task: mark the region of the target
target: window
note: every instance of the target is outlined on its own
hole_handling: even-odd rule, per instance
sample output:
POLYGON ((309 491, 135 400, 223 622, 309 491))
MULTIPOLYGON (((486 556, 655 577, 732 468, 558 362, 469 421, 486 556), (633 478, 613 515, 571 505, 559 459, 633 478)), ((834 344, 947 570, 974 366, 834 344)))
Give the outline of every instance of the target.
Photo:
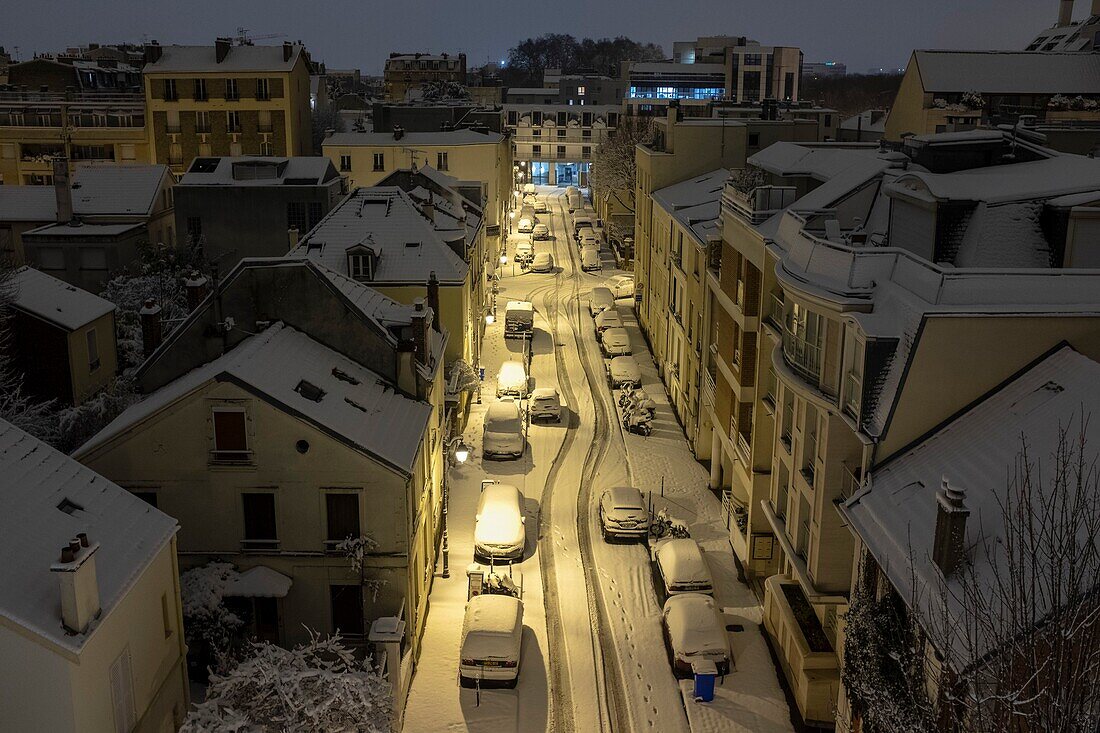
POLYGON ((349 276, 358 281, 370 281, 373 276, 370 255, 365 253, 352 253, 348 255, 348 264, 349 276))
POLYGON ((508 126, 516 126, 518 121, 518 113, 515 109, 508 112, 508 126))
POLYGON ((319 202, 308 202, 308 212, 309 214, 308 221, 310 229, 314 228, 320 221, 323 217, 323 213, 322 204, 319 202))
POLYGON ((743 77, 743 95, 745 100, 750 100, 755 101, 760 99, 760 82, 761 72, 757 71, 745 71, 743 77))
POLYGON ((167 101, 176 101, 178 98, 177 88, 175 79, 165 79, 164 84, 164 99, 167 101))
POLYGON ((208 98, 206 84, 206 80, 201 78, 194 79, 194 99, 197 101, 206 101, 208 98))
POLYGON ((564 139, 566 136, 566 132, 567 132, 565 128, 558 128, 556 131, 557 137, 560 139, 564 139))
POLYGON ((532 145, 532 156, 536 158, 541 156, 541 145, 532 145))
POLYGON ((787 515, 787 509, 789 489, 789 476, 784 462, 779 462, 778 466, 776 495, 774 509, 775 514, 781 519, 785 519, 787 515))
POLYGON ((86 271, 103 271, 107 270, 107 266, 106 249, 97 247, 80 248, 80 269, 86 271))
POLYGON ((261 142, 259 145, 259 155, 268 157, 273 155, 273 147, 272 143, 268 142, 261 142))
POLYGON ((94 371, 100 367, 100 357, 99 353, 96 329, 93 327, 86 332, 86 339, 89 370, 94 371))
POLYGON ((362 635, 364 631, 363 604, 362 587, 357 585, 331 585, 330 590, 330 596, 332 623, 333 631, 345 636, 352 635, 362 635))
POLYGON ((304 203, 300 202, 288 202, 287 207, 287 229, 297 229, 300 234, 304 234, 306 230, 306 208, 304 203))
POLYGON ((373 171, 385 171, 384 158, 384 152, 377 152, 373 154, 373 171))
POLYGON ((165 639, 170 638, 173 632, 172 615, 171 608, 168 601, 168 597, 167 593, 163 593, 161 599, 162 623, 163 621, 164 635, 165 639))
POLYGON ((761 66, 761 54, 744 54, 744 66, 761 66))
POLYGON ((64 254, 62 248, 42 248, 38 250, 38 265, 41 270, 66 270, 64 254))
POLYGON ((748 147, 759 147, 760 137, 759 133, 748 133, 748 147))
POLYGON ((248 449, 246 415, 244 409, 232 408, 215 408, 213 412, 214 442, 214 452, 213 457, 215 461, 239 462, 248 460, 250 453, 248 449))
POLYGON ((581 97, 585 96, 586 90, 584 86, 578 86, 577 89, 577 97, 581 97))
POLYGON ((275 506, 275 494, 266 492, 262 493, 251 493, 242 493, 244 524, 244 540, 242 544, 248 549, 276 549, 278 545, 275 506))
POLYGON ((352 169, 351 155, 340 155, 340 170, 343 172, 350 172, 352 169))
POLYGON ((256 96, 257 100, 265 101, 270 99, 269 80, 265 78, 257 79, 256 96))
POLYGON ((130 733, 136 724, 136 715, 134 707, 131 662, 128 644, 110 666, 109 679, 115 731, 119 733, 130 733))
POLYGON ((211 131, 210 120, 210 113, 206 111, 196 112, 195 123, 196 132, 201 133, 208 133, 211 131))
POLYGON ((448 171, 448 152, 437 152, 437 164, 436 168, 440 171, 448 171))
POLYGON ((229 78, 231 79, 226 79, 226 84, 225 99, 227 100, 234 101, 239 99, 239 88, 237 79, 229 78))
POLYGON ((232 133, 237 133, 241 132, 240 113, 236 111, 227 111, 227 130, 232 133))
POLYGON ((201 217, 193 216, 186 218, 186 229, 189 239, 193 242, 198 240, 202 235, 202 222, 201 217))
POLYGON ((179 110, 175 109, 169 109, 166 114, 166 118, 167 132, 172 133, 178 133, 181 131, 180 116, 179 110))
MULTIPOLYGON (((809 541, 811 513, 809 503, 805 497, 801 495, 799 503, 799 510, 798 525, 796 541, 796 552, 804 561, 807 557, 809 541)), ((788 526, 788 536, 790 532, 790 528, 788 526)))
POLYGON ((583 129, 582 132, 582 139, 586 140, 590 140, 592 137, 592 129, 583 129))
POLYGON ((359 517, 359 495, 352 493, 326 493, 327 539, 329 543, 337 543, 349 537, 359 537, 361 533, 359 517))
POLYGON ((556 152, 556 157, 563 160, 566 156, 566 147, 562 145, 558 145, 556 152))
POLYGON ((270 110, 259 110, 257 114, 258 126, 258 131, 262 133, 271 133, 273 130, 271 112, 270 110))
POLYGON ((541 137, 542 135, 542 130, 538 128, 536 128, 532 130, 531 135, 534 137, 541 137))
POLYGON ((587 159, 591 158, 591 146, 582 146, 582 158, 587 159))

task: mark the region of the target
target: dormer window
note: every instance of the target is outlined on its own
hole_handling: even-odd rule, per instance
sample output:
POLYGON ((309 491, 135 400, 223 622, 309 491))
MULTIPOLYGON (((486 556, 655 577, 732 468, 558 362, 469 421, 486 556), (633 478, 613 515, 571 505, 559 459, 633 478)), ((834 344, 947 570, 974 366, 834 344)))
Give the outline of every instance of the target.
POLYGON ((347 257, 348 274, 352 279, 362 282, 373 281, 378 262, 378 256, 369 247, 358 246, 348 250, 347 257))

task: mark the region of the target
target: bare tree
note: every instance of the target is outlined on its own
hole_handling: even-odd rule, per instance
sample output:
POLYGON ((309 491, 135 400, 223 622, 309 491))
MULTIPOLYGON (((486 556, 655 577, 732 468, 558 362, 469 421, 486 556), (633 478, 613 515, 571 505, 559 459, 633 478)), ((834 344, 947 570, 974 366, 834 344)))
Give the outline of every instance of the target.
POLYGON ((653 132, 653 118, 630 115, 620 115, 619 124, 609 138, 600 144, 594 154, 589 181, 595 195, 609 195, 617 197, 622 206, 632 213, 635 211, 634 191, 636 179, 636 159, 635 148, 640 143, 650 143, 653 132))

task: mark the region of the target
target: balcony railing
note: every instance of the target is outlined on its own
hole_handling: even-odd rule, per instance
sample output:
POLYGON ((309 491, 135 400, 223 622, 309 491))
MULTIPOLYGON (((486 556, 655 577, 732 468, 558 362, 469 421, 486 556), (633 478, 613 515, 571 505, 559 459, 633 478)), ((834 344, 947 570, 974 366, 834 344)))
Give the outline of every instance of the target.
POLYGON ((739 279, 736 284, 735 301, 737 306, 744 310, 745 300, 745 282, 739 279))
POLYGON ((741 458, 743 465, 747 468, 751 468, 751 448, 749 440, 747 436, 741 432, 737 432, 737 446, 739 457, 741 458))
POLYGON ((816 383, 820 379, 822 350, 820 345, 811 342, 784 325, 783 330, 783 346, 785 359, 790 366, 804 376, 816 383))
POLYGON ((843 409, 854 419, 859 420, 860 414, 862 391, 862 377, 854 372, 848 371, 845 378, 844 399, 843 409))
POLYGON ((845 501, 850 498, 858 491, 862 484, 862 468, 852 466, 846 462, 842 462, 843 471, 842 476, 841 501, 845 501))
POLYGON ((784 321, 784 312, 785 306, 784 299, 773 293, 770 296, 769 310, 767 315, 768 319, 776 329, 781 329, 784 321))
POLYGON ((746 193, 739 190, 732 185, 726 185, 722 197, 722 205, 743 220, 753 225, 761 224, 776 213, 793 204, 796 198, 796 191, 795 187, 779 186, 759 186, 746 193))

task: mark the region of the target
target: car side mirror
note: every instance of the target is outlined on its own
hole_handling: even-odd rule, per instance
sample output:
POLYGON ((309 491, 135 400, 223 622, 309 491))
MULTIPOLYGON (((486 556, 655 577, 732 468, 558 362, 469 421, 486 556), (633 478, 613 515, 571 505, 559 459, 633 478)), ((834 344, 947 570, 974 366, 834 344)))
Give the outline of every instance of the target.
POLYGON ((521 518, 521 524, 525 524, 526 520, 526 517, 524 516, 522 517, 521 518))

